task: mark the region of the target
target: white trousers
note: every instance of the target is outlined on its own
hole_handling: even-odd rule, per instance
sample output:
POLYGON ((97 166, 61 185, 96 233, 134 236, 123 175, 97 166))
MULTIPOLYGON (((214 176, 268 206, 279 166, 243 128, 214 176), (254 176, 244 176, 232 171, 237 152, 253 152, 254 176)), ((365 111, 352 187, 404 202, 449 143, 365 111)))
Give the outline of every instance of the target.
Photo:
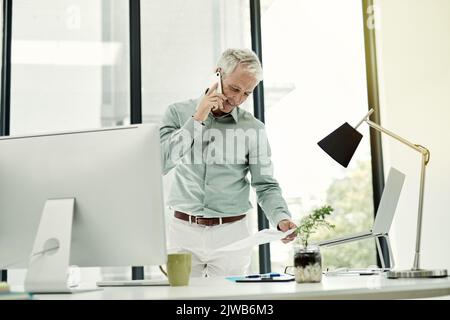
POLYGON ((241 275, 247 274, 250 264, 251 254, 251 250, 243 250, 235 252, 217 252, 214 250, 249 236, 247 217, 235 222, 209 227, 196 224, 181 220, 172 216, 168 222, 168 253, 174 252, 183 251, 192 253, 192 268, 191 277, 203 277, 241 275))

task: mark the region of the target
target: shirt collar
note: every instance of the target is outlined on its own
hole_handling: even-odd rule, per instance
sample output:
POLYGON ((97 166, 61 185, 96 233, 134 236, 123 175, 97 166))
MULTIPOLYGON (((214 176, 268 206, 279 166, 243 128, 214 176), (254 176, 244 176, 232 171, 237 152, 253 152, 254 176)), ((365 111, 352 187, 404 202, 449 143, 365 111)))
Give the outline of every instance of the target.
POLYGON ((236 106, 232 111, 231 114, 236 123, 238 123, 238 108, 240 107, 236 106))
POLYGON ((219 119, 225 118, 231 116, 235 122, 236 123, 238 123, 238 107, 235 107, 230 113, 222 115, 222 116, 217 117, 211 112, 209 113, 209 117, 219 119))

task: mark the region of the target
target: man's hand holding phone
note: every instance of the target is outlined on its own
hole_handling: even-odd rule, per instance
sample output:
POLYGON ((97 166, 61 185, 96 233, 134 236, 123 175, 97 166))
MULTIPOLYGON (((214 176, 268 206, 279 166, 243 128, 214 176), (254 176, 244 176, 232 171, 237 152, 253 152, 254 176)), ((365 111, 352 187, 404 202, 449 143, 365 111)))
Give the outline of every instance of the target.
POLYGON ((223 101, 228 99, 222 94, 217 92, 218 82, 217 82, 208 89, 204 96, 199 103, 197 107, 196 112, 193 116, 195 120, 202 122, 206 120, 210 111, 221 110, 223 109, 223 101))

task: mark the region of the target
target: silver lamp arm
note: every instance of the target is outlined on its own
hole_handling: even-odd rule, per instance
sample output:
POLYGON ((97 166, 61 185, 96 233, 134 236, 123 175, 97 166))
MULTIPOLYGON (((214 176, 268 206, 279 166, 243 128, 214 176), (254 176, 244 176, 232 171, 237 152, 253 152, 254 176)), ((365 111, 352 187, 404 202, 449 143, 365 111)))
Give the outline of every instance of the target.
POLYGON ((418 214, 417 221, 416 240, 416 244, 414 261, 413 270, 420 270, 420 257, 421 235, 423 208, 424 190, 425 178, 426 166, 430 159, 430 153, 428 149, 424 147, 417 144, 414 144, 407 140, 392 132, 369 120, 370 115, 374 112, 372 108, 366 116, 362 121, 367 123, 371 127, 381 132, 386 134, 408 146, 413 149, 419 152, 422 156, 422 160, 420 180, 420 190, 419 197, 418 214))

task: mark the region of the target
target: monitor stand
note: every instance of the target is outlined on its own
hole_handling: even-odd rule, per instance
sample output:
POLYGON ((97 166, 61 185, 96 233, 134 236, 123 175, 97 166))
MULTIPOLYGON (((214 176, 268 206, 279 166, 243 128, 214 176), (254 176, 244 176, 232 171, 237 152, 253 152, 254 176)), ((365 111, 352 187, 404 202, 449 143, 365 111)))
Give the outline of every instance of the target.
POLYGON ((70 255, 71 237, 75 200, 74 197, 64 199, 50 199, 46 201, 41 218, 29 263, 24 286, 26 291, 32 293, 69 293, 99 290, 97 287, 80 289, 68 285, 70 255))

